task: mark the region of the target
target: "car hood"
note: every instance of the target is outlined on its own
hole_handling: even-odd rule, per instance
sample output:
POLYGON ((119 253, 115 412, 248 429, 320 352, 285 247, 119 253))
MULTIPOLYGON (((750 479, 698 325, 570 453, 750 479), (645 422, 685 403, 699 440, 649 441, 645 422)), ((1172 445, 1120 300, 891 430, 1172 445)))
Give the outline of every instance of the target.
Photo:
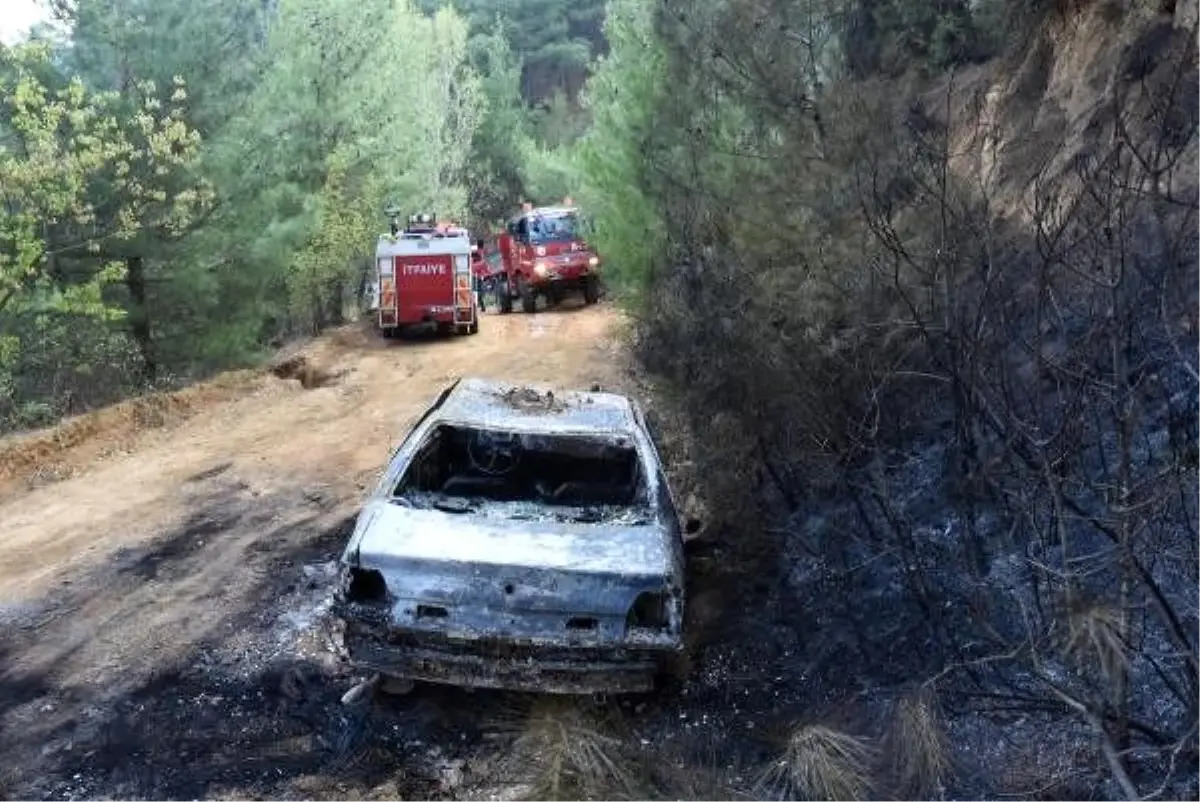
POLYGON ((673 575, 674 559, 665 530, 656 524, 626 525, 600 523, 576 524, 549 520, 507 519, 406 507, 386 501, 373 501, 362 512, 347 554, 356 554, 359 566, 385 569, 414 561, 485 564, 571 572, 663 577, 673 575))

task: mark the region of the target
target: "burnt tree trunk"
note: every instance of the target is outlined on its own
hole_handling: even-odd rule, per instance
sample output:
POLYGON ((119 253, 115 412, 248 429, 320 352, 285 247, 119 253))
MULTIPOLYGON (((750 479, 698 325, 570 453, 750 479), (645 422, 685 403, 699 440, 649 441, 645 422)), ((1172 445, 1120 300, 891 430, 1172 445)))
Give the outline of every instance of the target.
POLYGON ((151 329, 147 303, 145 270, 142 256, 131 256, 126 258, 126 285, 130 298, 129 320, 130 332, 137 345, 143 361, 143 377, 150 382, 157 377, 157 365, 153 354, 151 329))

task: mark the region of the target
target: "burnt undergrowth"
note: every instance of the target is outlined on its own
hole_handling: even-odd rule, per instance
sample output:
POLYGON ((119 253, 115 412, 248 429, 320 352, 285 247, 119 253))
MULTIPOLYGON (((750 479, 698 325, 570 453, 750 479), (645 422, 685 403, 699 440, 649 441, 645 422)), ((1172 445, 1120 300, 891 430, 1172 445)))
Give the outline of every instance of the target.
MULTIPOLYGON (((770 58, 739 59, 737 52, 784 56, 788 36, 733 13, 737 3, 706 10, 692 5, 658 18, 676 90, 658 113, 660 124, 691 130, 682 161, 649 143, 656 165, 648 180, 673 238, 639 315, 638 357, 665 387, 667 403, 693 433, 685 455, 732 562, 749 566, 744 577, 729 568, 725 639, 710 652, 792 684, 779 708, 786 735, 773 745, 783 766, 797 754, 840 753, 862 776, 854 794, 1108 797, 1193 793, 1196 786, 1197 356, 1196 54, 1194 33, 1138 9, 1086 22, 1106 34, 1113 58, 1087 62, 1077 79, 1097 89, 1096 104, 1066 113, 1048 93, 1073 68, 1057 54, 1070 30, 1055 16, 1030 31, 1031 60, 1006 59, 1011 77, 981 69, 964 76, 847 80, 793 108, 770 58), (902 717, 945 729, 945 737, 920 738, 902 717), (762 133, 721 127, 730 119, 763 121, 762 133), (713 155, 734 140, 743 160, 713 155), (915 699, 933 713, 913 716, 915 699), (760 220, 777 221, 764 238, 760 220)), ((809 794, 815 774, 788 770, 759 786, 785 796, 809 794)), ((736 669, 710 703, 728 711, 736 669)), ((755 698, 782 693, 758 677, 755 698)))

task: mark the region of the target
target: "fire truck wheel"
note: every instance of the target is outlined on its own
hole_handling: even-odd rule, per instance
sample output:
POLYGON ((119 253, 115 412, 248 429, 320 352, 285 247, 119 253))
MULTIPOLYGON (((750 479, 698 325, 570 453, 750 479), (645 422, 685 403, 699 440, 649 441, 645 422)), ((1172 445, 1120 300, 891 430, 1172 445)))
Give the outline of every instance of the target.
POLYGON ((533 288, 523 279, 518 277, 517 281, 518 291, 521 299, 522 311, 525 313, 532 313, 536 312, 536 307, 537 295, 533 288))
POLYGON ((498 300, 499 310, 501 314, 507 314, 512 312, 513 308, 512 297, 507 279, 501 279, 496 282, 496 293, 498 300))
POLYGON ((585 303, 590 305, 597 303, 600 297, 600 283, 598 277, 594 276, 588 276, 585 280, 583 291, 585 303))

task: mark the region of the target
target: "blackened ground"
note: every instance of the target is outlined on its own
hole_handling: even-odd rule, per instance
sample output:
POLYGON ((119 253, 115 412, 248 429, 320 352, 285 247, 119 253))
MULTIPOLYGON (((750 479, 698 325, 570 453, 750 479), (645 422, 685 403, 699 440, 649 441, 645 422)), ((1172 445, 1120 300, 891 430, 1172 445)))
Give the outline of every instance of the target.
MULTIPOLYGON (((125 550, 31 606, 6 611, 0 651, 0 790, 7 798, 394 797, 451 798, 501 793, 522 778, 497 774, 492 768, 505 747, 493 724, 518 718, 540 702, 533 696, 421 686, 405 697, 380 696, 368 704, 345 705, 340 697, 361 678, 345 672, 328 647, 323 621, 335 572, 333 566, 354 521, 336 499, 299 491, 272 496, 250 494, 234 472, 227 469, 191 478, 191 513, 179 528, 140 550, 125 550), (229 562, 228 571, 191 584, 221 560, 229 562), (145 642, 127 635, 130 620, 140 620, 145 642), (159 604, 184 618, 156 619, 159 604)), ((778 592, 783 579, 763 561, 716 547, 697 561, 692 591, 696 661, 683 685, 652 696, 579 702, 622 722, 622 759, 672 757, 659 768, 721 770, 733 786, 749 786, 793 720, 826 703, 831 690, 804 650, 804 607, 778 592)), ((653 775, 659 794, 678 795, 677 773, 653 775)))
MULTIPOLYGON (((192 514, 180 529, 142 551, 124 553, 31 608, 9 611, 0 650, 0 755, 4 755, 0 791, 6 798, 514 798, 534 793, 521 774, 501 769, 512 742, 498 724, 520 719, 543 702, 529 695, 420 686, 410 694, 347 706, 340 697, 361 678, 344 671, 328 646, 323 625, 337 557, 353 523, 336 502, 313 494, 249 499, 240 495, 237 477, 224 472, 205 478, 192 514), (146 653, 116 649, 102 666, 75 653, 106 633, 107 621, 144 613, 149 596, 132 608, 122 605, 152 582, 175 588, 238 538, 247 538, 237 574, 254 580, 210 586, 188 605, 196 618, 212 617, 205 634, 186 649, 146 653), (73 615, 96 609, 113 611, 82 638, 72 627, 73 615), (31 670, 49 644, 55 644, 39 670, 31 670), (285 509, 293 520, 271 523, 285 509)), ((793 592, 775 549, 744 535, 711 545, 693 562, 691 618, 694 663, 684 683, 655 695, 575 703, 620 738, 619 758, 639 768, 647 797, 711 799, 725 791, 755 794, 755 783, 798 721, 832 721, 858 734, 877 737, 907 679, 930 675, 929 652, 903 633, 921 633, 916 610, 906 631, 904 610, 864 596, 865 613, 901 634, 891 649, 823 628, 820 579, 805 597, 793 592)), ((1067 741, 1060 754, 1048 749, 1038 714, 961 709, 947 724, 956 742, 957 770, 944 790, 950 796, 985 796, 1024 790, 1023 796, 1093 798, 1107 794, 1094 772, 1042 789, 1038 781, 1088 757, 1067 741), (1008 776, 996 768, 1002 765, 1027 764, 1027 776, 1008 776)))

